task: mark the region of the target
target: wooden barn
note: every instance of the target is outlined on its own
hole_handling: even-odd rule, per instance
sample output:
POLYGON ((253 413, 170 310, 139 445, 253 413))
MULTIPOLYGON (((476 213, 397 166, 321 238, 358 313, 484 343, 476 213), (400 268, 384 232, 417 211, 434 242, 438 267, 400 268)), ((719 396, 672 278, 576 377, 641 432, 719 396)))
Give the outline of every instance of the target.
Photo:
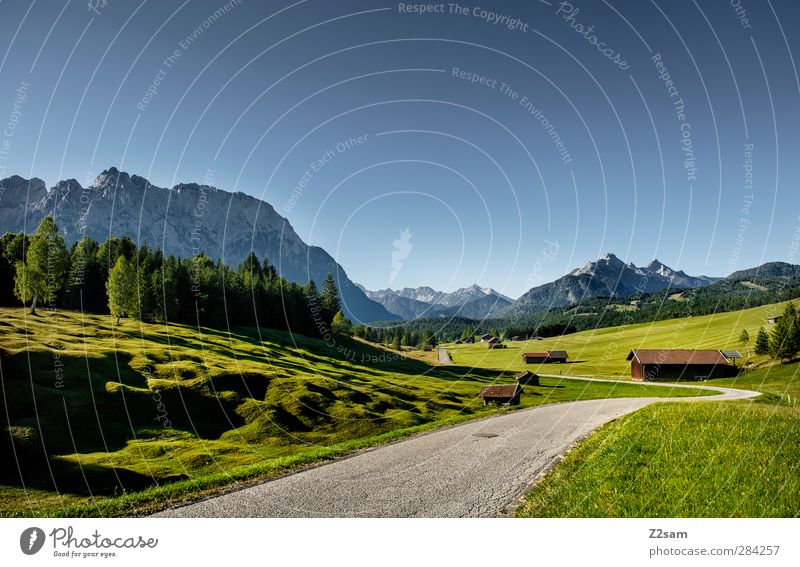
POLYGON ((522 353, 522 358, 524 363, 528 364, 537 363, 542 363, 546 362, 548 354, 545 352, 541 352, 537 353, 522 353))
POLYGON ((520 396, 523 392, 522 387, 518 384, 504 384, 502 385, 495 385, 484 387, 477 396, 484 400, 484 405, 518 405, 520 396))
POLYGON ((627 355, 627 360, 631 362, 631 376, 634 380, 643 381, 667 381, 700 380, 731 375, 733 368, 720 350, 664 349, 634 349, 627 355))
POLYGON ((566 351, 547 351, 549 352, 527 353, 522 353, 522 359, 525 364, 550 363, 566 363, 568 356, 566 351))
POLYGON ((522 385, 526 385, 539 386, 539 376, 529 371, 523 371, 516 374, 515 378, 518 384, 522 385))

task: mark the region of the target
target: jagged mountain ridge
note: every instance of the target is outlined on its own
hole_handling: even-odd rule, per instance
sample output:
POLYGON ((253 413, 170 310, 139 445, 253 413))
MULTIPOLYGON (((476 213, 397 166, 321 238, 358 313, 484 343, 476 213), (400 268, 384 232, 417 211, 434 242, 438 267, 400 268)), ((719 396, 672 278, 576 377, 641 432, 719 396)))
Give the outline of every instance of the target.
POLYGON ((83 187, 74 179, 60 181, 48 191, 42 179, 35 178, 28 180, 15 175, 0 181, 0 231, 31 233, 45 215, 52 214, 69 245, 85 234, 102 243, 109 235, 126 236, 180 257, 190 257, 201 251, 232 266, 238 265, 252 249, 260 258, 266 257, 287 280, 303 283, 312 278, 319 286, 328 272, 333 273, 337 281, 345 314, 356 322, 397 319, 379 303, 370 299, 348 277, 344 269, 322 248, 307 245, 296 233, 287 219, 278 214, 269 203, 240 192, 229 192, 209 185, 179 184, 170 189, 158 187, 139 175, 130 175, 113 167, 102 172, 89 187, 83 187))
POLYGON ((552 282, 535 287, 524 294, 513 304, 503 311, 502 315, 511 316, 539 311, 554 307, 560 307, 576 303, 586 298, 601 296, 629 296, 639 292, 654 292, 670 287, 681 288, 692 288, 711 284, 718 279, 705 276, 691 276, 682 271, 676 271, 655 259, 644 267, 638 267, 631 263, 627 264, 612 253, 607 253, 595 261, 591 261, 552 282))

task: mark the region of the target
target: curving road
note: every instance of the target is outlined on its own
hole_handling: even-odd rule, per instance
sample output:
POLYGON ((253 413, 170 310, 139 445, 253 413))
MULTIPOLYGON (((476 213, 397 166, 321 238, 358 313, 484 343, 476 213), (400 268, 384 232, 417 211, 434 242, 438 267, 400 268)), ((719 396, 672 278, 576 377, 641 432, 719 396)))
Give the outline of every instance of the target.
MULTIPOLYGON (((256 485, 226 493, 155 514, 164 517, 495 517, 519 498, 540 473, 556 462, 573 444, 604 423, 664 398, 622 398, 581 401, 547 405, 474 421, 416 436, 256 485)), ((753 398, 758 392, 691 385, 685 386, 718 391, 720 395, 674 399, 680 401, 731 400, 753 398)))

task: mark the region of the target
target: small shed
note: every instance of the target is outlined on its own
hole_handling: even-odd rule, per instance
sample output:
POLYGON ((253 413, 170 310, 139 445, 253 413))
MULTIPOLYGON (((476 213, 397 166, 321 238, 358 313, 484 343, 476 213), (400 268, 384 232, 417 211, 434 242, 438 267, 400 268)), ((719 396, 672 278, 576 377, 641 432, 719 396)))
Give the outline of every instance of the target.
POLYGON ((771 316, 766 318, 766 322, 770 324, 774 324, 778 322, 777 321, 781 319, 781 316, 779 315, 775 316, 771 316))
POLYGON ((474 343, 474 338, 472 337, 468 337, 462 340, 463 344, 470 344, 474 343))
POLYGON ((518 405, 520 396, 523 392, 522 387, 518 384, 509 384, 495 385, 484 387, 477 396, 484 400, 484 405, 518 405))
POLYGON ((428 352, 433 350, 433 345, 429 344, 425 344, 423 348, 425 352, 428 352))
POLYGON ((465 342, 461 339, 457 339, 454 343, 454 344, 459 345, 463 344, 465 342))
POLYGON ((522 385, 526 385, 539 386, 539 376, 532 372, 528 371, 523 371, 516 374, 515 378, 518 384, 522 385))
POLYGON ((566 363, 568 356, 567 352, 562 350, 557 351, 548 351, 548 362, 555 363, 566 363))
POLYGON ((488 342, 492 337, 492 336, 488 334, 485 334, 480 336, 480 341, 483 342, 488 342))

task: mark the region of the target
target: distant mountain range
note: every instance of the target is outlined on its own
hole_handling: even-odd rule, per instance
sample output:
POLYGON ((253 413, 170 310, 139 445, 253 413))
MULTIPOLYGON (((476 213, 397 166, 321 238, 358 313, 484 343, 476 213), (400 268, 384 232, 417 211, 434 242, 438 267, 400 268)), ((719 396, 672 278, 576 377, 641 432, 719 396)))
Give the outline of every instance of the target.
POLYGON ((169 189, 154 186, 145 178, 120 171, 113 167, 102 172, 90 186, 84 187, 74 179, 61 181, 49 190, 41 179, 15 176, 0 180, 0 232, 32 232, 45 215, 52 214, 69 245, 85 234, 102 243, 109 235, 125 236, 180 257, 190 257, 201 251, 232 266, 238 265, 252 249, 260 258, 266 257, 287 280, 304 283, 311 278, 320 286, 327 272, 333 273, 339 287, 345 314, 356 322, 398 319, 380 304, 370 299, 348 277, 344 269, 322 248, 307 245, 296 233, 286 218, 280 216, 270 204, 240 192, 231 193, 208 185, 179 184, 169 189))
MULTIPOLYGON (((328 271, 336 276, 346 316, 359 323, 405 319, 461 317, 477 319, 523 315, 578 303, 585 299, 608 296, 625 297, 641 292, 652 292, 670 288, 690 289, 709 285, 722 278, 689 275, 655 260, 643 267, 624 262, 611 252, 574 270, 554 281, 532 288, 515 301, 490 288, 473 285, 448 293, 426 287, 369 291, 350 280, 345 271, 324 249, 303 243, 286 218, 277 213, 270 204, 240 192, 232 193, 208 185, 179 184, 169 189, 154 186, 142 177, 122 172, 113 167, 102 172, 90 186, 84 187, 74 179, 59 182, 49 190, 41 179, 15 176, 0 180, 0 233, 25 231, 31 233, 45 215, 52 213, 69 245, 85 234, 102 243, 109 235, 126 236, 180 257, 189 257, 201 251, 232 266, 237 266, 252 249, 259 257, 266 257, 288 280, 303 283, 312 278, 319 286, 328 271)), ((734 272, 726 280, 747 280, 759 277, 800 277, 800 266, 779 262, 770 262, 758 267, 734 272)))
POLYGON ((477 285, 473 285, 449 293, 438 291, 426 286, 415 288, 405 288, 398 290, 387 289, 375 291, 364 290, 369 298, 380 303, 390 312, 406 320, 431 317, 450 317, 457 316, 475 319, 480 319, 495 315, 512 304, 513 300, 490 288, 484 288, 477 285))
POLYGON ((676 271, 655 259, 643 267, 638 267, 631 263, 626 264, 612 253, 607 253, 599 259, 585 264, 553 282, 533 288, 524 294, 501 314, 510 316, 535 312, 554 307, 560 307, 576 303, 584 299, 601 296, 629 296, 639 292, 649 292, 658 291, 669 287, 680 288, 692 288, 711 284, 719 278, 704 276, 691 276, 682 271, 676 271))

